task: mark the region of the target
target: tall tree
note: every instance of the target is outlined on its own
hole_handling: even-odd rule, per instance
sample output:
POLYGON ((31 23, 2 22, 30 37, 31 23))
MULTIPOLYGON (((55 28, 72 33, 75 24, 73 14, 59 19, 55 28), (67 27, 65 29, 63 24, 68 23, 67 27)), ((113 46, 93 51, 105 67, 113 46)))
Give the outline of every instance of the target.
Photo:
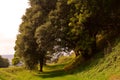
POLYGON ((34 67, 38 62, 37 51, 36 52, 37 46, 36 41, 34 37, 34 33, 37 27, 45 21, 43 18, 44 15, 45 17, 44 11, 45 10, 41 9, 41 5, 38 4, 41 3, 37 0, 34 0, 34 4, 33 1, 30 5, 32 6, 26 10, 26 14, 22 17, 23 22, 21 24, 19 30, 20 33, 17 38, 16 42, 16 46, 15 49, 16 47, 15 51, 16 49, 16 54, 18 54, 25 63, 26 67, 30 69, 33 69, 34 67))
MULTIPOLYGON (((43 24, 46 21, 47 17, 48 14, 51 9, 53 9, 56 2, 55 1, 57 0, 53 0, 52 4, 51 2, 47 0, 30 0, 30 6, 27 10, 26 8, 26 12, 25 14, 22 18, 22 22, 23 21, 20 26, 19 30, 20 34, 19 32, 16 42, 15 50, 17 55, 22 59, 22 62, 23 60, 25 64, 28 69, 33 69, 36 64, 38 64, 40 61, 41 66, 42 65, 40 60, 42 59, 43 62, 43 59, 39 53, 42 51, 38 49, 38 43, 37 45, 36 40, 34 36, 35 34, 36 28, 43 24), (49 4, 50 2, 51 4, 49 4)), ((40 71, 42 71, 41 69, 40 71)), ((43 54, 43 51, 42 52, 43 54)))
MULTIPOLYGON (((64 27, 66 27, 68 23, 67 17, 68 17, 67 15, 69 11, 69 9, 67 5, 65 0, 59 0, 59 2, 58 0, 54 6, 54 9, 53 9, 49 12, 48 17, 45 23, 37 28, 36 31, 35 35, 37 44, 38 44, 38 49, 40 53, 39 54, 45 57, 45 56, 47 52, 51 53, 54 52, 54 47, 57 46, 63 46, 63 42, 62 40, 63 36, 65 37, 64 27), (42 52, 40 52, 41 51, 42 49, 42 52), (46 53, 41 53, 44 52, 46 53)), ((42 58, 41 60, 43 61, 42 58)))

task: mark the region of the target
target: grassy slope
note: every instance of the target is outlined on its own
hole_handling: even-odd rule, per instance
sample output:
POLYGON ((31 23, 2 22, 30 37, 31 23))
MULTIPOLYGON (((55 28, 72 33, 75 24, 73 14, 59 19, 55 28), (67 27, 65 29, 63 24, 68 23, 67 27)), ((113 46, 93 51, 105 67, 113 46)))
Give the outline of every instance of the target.
MULTIPOLYGON (((112 53, 105 55, 107 56, 102 57, 101 55, 96 55, 98 56, 96 60, 92 60, 85 65, 82 65, 78 68, 80 69, 74 69, 74 71, 66 72, 62 70, 62 69, 64 65, 65 64, 57 65, 50 65, 45 67, 44 70, 46 72, 40 73, 38 74, 37 72, 33 72, 32 70, 32 72, 25 70, 21 68, 14 68, 0 69, 0 80, 111 80, 109 79, 111 76, 115 78, 114 76, 120 74, 120 41, 114 48, 112 53)), ((120 80, 119 78, 118 80, 120 80)))

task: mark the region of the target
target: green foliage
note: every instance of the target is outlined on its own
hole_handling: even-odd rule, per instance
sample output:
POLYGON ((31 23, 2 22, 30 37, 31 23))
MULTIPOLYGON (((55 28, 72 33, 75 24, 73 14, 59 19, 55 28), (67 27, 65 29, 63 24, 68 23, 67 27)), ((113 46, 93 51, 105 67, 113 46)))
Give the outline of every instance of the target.
POLYGON ((112 0, 106 0, 108 1, 100 0, 90 0, 92 1, 86 0, 68 0, 68 5, 72 6, 70 15, 71 14, 72 15, 70 19, 69 25, 70 27, 70 31, 68 33, 70 37, 69 39, 70 39, 75 47, 74 48, 77 54, 80 50, 84 58, 91 56, 87 54, 95 54, 96 52, 97 47, 96 46, 96 40, 97 40, 96 36, 99 34, 110 35, 118 34, 119 26, 120 25, 114 25, 119 23, 118 21, 117 23, 118 15, 119 14, 115 14, 120 10, 116 11, 114 11, 114 9, 116 6, 119 7, 116 2, 117 0, 116 1, 112 0), (113 5, 115 4, 117 5, 113 7, 109 7, 113 5), (116 21, 115 22, 112 20, 116 19, 116 21), (113 19, 112 15, 113 16, 114 14, 114 19, 113 19), (108 34, 111 33, 113 34, 108 34), (87 52, 89 53, 86 53, 87 52), (87 55, 89 56, 86 56, 87 55))
MULTIPOLYGON (((120 46, 119 41, 115 44, 117 45, 114 49, 112 53, 108 54, 103 57, 103 52, 98 54, 96 54, 97 48, 99 51, 99 48, 96 43, 100 44, 100 39, 98 42, 98 35, 101 35, 103 37, 102 42, 106 44, 101 44, 104 50, 104 47, 109 47, 109 43, 113 42, 114 38, 119 37, 120 35, 119 33, 120 29, 120 9, 119 0, 29 0, 30 7, 27 9, 25 15, 24 14, 22 18, 22 22, 20 25, 19 29, 19 33, 17 37, 15 48, 15 57, 13 61, 15 65, 18 61, 18 58, 25 63, 26 68, 31 70, 35 68, 39 63, 40 65, 40 71, 42 71, 42 68, 46 71, 38 75, 36 72, 29 72, 28 70, 20 69, 0 69, 0 78, 4 80, 54 80, 62 80, 60 79, 67 80, 79 80, 77 79, 86 80, 108 80, 109 77, 113 74, 120 74, 119 70, 120 70, 119 66, 120 62, 120 53, 119 55, 120 50, 120 46), (74 50, 76 55, 75 59, 70 62, 71 58, 61 57, 58 62, 59 63, 69 62, 71 64, 66 64, 66 66, 64 67, 65 64, 59 65, 50 65, 43 67, 44 62, 46 54, 52 55, 52 53, 61 51, 61 48, 64 48, 66 50, 74 50), (59 46, 58 50, 53 49, 57 46, 59 46), (72 75, 69 74, 74 74, 72 75)), ((1 62, 7 62, 7 60, 5 59, 0 59, 0 66, 4 64, 1 62)))
POLYGON ((36 29, 40 26, 45 22, 46 22, 48 16, 47 15, 49 14, 50 10, 54 9, 54 5, 56 4, 56 0, 53 0, 52 4, 49 4, 52 2, 48 1, 44 0, 45 1, 41 0, 35 0, 37 1, 30 0, 30 4, 31 6, 27 9, 26 10, 25 16, 24 14, 22 18, 23 21, 20 26, 19 31, 20 32, 17 37, 15 49, 16 52, 15 53, 19 58, 20 56, 21 62, 22 60, 25 64, 26 68, 31 69, 33 69, 40 61, 40 63, 42 62, 41 66, 42 64, 43 66, 44 56, 46 52, 45 50, 41 50, 42 45, 41 47, 39 43, 38 42, 38 41, 35 36, 36 34, 36 29), (50 6, 47 8, 45 7, 50 6))
MULTIPOLYGON (((120 2, 117 0, 67 0, 51 0, 53 1, 47 0, 29 0, 30 7, 27 9, 25 15, 23 15, 21 24, 19 30, 20 33, 18 34, 16 42, 15 50, 16 55, 20 57, 20 58, 25 64, 27 68, 32 69, 38 64, 41 64, 41 68, 42 68, 46 53, 47 55, 48 51, 50 56, 52 53, 61 51, 60 49, 63 48, 66 50, 74 50, 77 56, 81 55, 86 60, 93 56, 96 52, 99 47, 96 45, 97 39, 97 35, 109 35, 105 37, 107 38, 105 39, 109 39, 110 35, 114 36, 114 35, 118 34, 120 29, 119 26, 120 17, 119 19, 120 10, 116 8, 120 8, 119 4, 116 2, 120 2), (55 46, 59 46, 59 49, 60 50, 54 50, 55 46)), ((102 41, 106 43, 106 40, 102 41)))
POLYGON ((9 66, 9 60, 5 58, 2 58, 0 55, 0 68, 7 67, 9 66))
POLYGON ((17 65, 20 61, 21 60, 17 57, 14 57, 12 60, 12 64, 15 65, 17 65))

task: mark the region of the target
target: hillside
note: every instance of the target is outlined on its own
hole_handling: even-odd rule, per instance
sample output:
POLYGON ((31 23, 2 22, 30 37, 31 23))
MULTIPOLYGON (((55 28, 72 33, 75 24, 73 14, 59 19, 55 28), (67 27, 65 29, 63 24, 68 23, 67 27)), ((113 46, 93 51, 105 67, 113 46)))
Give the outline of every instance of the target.
POLYGON ((96 59, 92 59, 87 63, 84 65, 80 65, 79 68, 73 69, 75 70, 68 71, 64 71, 63 69, 64 65, 63 64, 55 65, 49 65, 44 68, 44 72, 42 73, 37 73, 39 72, 25 70, 22 68, 14 68, 0 69, 0 79, 3 80, 120 80, 120 41, 115 45, 117 46, 113 47, 113 51, 111 53, 104 55, 106 56, 101 55, 102 51, 99 55, 95 55, 98 57, 96 59))

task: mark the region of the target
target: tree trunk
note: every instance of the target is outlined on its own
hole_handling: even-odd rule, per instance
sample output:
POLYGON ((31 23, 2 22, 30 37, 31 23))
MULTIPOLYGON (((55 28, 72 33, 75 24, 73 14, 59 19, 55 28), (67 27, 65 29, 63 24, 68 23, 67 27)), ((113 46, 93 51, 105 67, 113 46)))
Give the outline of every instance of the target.
POLYGON ((40 60, 40 72, 43 72, 43 60, 40 60))
POLYGON ((88 49, 84 50, 81 52, 82 57, 86 60, 88 60, 90 57, 89 53, 88 55, 89 51, 87 50, 88 49))
POLYGON ((80 55, 79 52, 80 51, 75 51, 75 55, 76 57, 80 55))
POLYGON ((97 51, 96 38, 95 41, 94 40, 91 47, 92 49, 92 54, 95 54, 97 51))

